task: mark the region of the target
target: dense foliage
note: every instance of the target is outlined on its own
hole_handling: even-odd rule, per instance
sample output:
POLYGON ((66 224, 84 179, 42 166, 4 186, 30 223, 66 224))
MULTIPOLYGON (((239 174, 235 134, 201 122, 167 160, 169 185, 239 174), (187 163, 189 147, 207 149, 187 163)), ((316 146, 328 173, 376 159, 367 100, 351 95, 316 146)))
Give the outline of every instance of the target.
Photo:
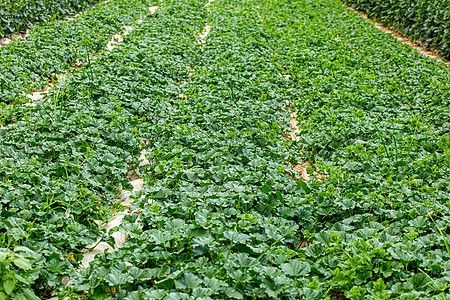
MULTIPOLYGON (((161 5, 155 14, 145 17, 114 51, 99 51, 94 61, 85 60, 82 68, 34 107, 4 107, 1 119, 4 128, 0 129, 0 246, 0 261, 3 274, 0 298, 24 299, 45 298, 53 292, 65 297, 92 299, 285 299, 396 299, 448 299, 450 272, 449 226, 450 160, 450 71, 445 66, 426 58, 373 27, 332 0, 261 0, 243 1, 217 0, 206 9, 204 0, 175 0, 147 5, 161 5), (106 242, 114 243, 93 221, 106 220, 122 206, 114 202, 120 184, 127 189, 127 176, 136 166, 145 139, 150 165, 141 168, 145 190, 133 194, 134 202, 122 225, 114 229, 127 233, 129 239, 118 251, 98 256, 85 270, 79 266, 83 247, 101 236, 106 242), (316 171, 326 176, 325 180, 302 181, 290 166, 308 159, 313 162, 316 171), (300 141, 287 140, 285 133, 291 131, 289 109, 298 111, 300 141), (205 43, 195 43, 205 23, 213 27, 205 43)), ((11 73, 9 81, 20 80, 21 73, 11 73)), ((52 44, 52 39, 44 34, 42 44, 52 44)))
POLYGON ((92 9, 86 11, 80 16, 74 19, 63 22, 59 21, 48 22, 41 25, 37 28, 35 34, 31 35, 24 40, 20 39, 16 40, 5 47, 0 47, 0 106, 16 102, 23 102, 26 94, 30 94, 34 90, 40 91, 56 79, 54 74, 67 74, 76 72, 82 62, 87 62, 88 57, 92 57, 104 49, 115 33, 123 31, 123 26, 130 25, 148 12, 149 1, 143 0, 113 0, 106 3, 101 4, 92 9))
POLYGON ((128 164, 133 161, 132 155, 139 145, 135 132, 127 133, 139 122, 131 117, 123 120, 115 118, 120 109, 115 103, 94 106, 78 100, 61 86, 55 88, 51 104, 44 100, 34 109, 22 108, 21 103, 31 100, 25 97, 24 92, 30 93, 32 88, 39 89, 49 84, 50 74, 54 72, 65 74, 77 72, 73 65, 73 61, 79 60, 88 71, 90 62, 96 61, 87 58, 103 49, 113 34, 147 14, 151 2, 113 0, 71 21, 44 24, 41 29, 25 40, 17 40, 0 50, 0 80, 2 84, 1 102, 0 155, 0 257, 3 286, 0 284, 0 300, 7 291, 12 299, 30 298, 33 292, 41 299, 50 294, 55 287, 62 286, 60 278, 70 270, 74 262, 66 257, 80 257, 80 252, 86 245, 95 241, 100 232, 94 220, 107 220, 111 214, 120 181, 126 188, 128 164), (17 107, 13 109, 5 104, 11 101, 12 96, 17 107), (28 263, 17 265, 16 257, 22 258, 28 263))
POLYGON ((377 0, 343 0, 343 2, 356 9, 364 11, 371 17, 375 18, 384 24, 391 27, 415 40, 421 41, 427 47, 437 49, 445 58, 450 59, 450 0, 385 0, 381 1, 377 0))
POLYGON ((66 16, 73 15, 80 11, 99 2, 99 0, 0 0, 0 36, 4 36, 15 32, 17 33, 22 30, 33 28, 36 23, 59 19, 66 16))

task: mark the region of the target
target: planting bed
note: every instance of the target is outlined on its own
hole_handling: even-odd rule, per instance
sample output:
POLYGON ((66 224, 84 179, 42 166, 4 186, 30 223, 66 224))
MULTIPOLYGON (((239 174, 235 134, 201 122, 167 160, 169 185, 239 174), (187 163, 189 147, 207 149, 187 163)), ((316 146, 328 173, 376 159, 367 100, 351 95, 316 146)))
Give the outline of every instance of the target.
POLYGON ((450 72, 445 65, 425 57, 356 16, 333 0, 217 1, 184 0, 135 2, 128 0, 113 0, 89 12, 98 17, 97 31, 92 29, 85 14, 69 22, 51 23, 45 29, 0 49, 3 107, 0 134, 0 253, 2 280, 0 299, 45 299, 55 296, 79 299, 299 299, 448 299, 450 274, 449 222, 450 162, 450 72), (69 75, 31 105, 26 94, 45 88, 52 73, 69 75), (87 245, 108 243, 110 251, 97 255, 85 268, 87 245), (112 49, 108 43, 114 34, 123 32, 126 25, 132 27, 112 49), (65 38, 62 55, 54 49, 55 38, 65 38), (125 243, 114 241, 118 231, 126 238, 125 243), (120 212, 121 223, 107 222, 120 212), (49 34, 58 28, 67 35, 49 34), (19 65, 25 54, 33 56, 19 65), (138 177, 143 186, 132 185, 138 177), (68 34, 78 28, 72 40, 68 34))
POLYGON ((77 13, 84 10, 88 7, 98 3, 98 0, 62 0, 58 1, 50 0, 39 1, 33 0, 2 0, 0 3, 0 36, 24 30, 33 26, 37 23, 52 20, 77 13))
POLYGON ((124 26, 132 24, 148 12, 149 1, 131 0, 113 0, 96 6, 76 18, 65 21, 56 21, 39 25, 35 29, 35 33, 23 39, 17 39, 6 47, 0 47, 0 101, 3 108, 7 104, 27 101, 26 94, 30 94, 34 91, 41 91, 50 83, 56 83, 58 80, 56 75, 76 72, 83 63, 87 63, 88 57, 92 57, 102 50, 106 50, 106 46, 113 35, 124 30, 124 26))
POLYGON ((346 3, 356 9, 364 11, 371 17, 375 18, 385 25, 391 27, 416 41, 420 41, 426 48, 430 47, 435 49, 441 53, 444 58, 450 58, 450 1, 446 0, 424 0, 420 1, 406 0, 388 0, 384 1, 364 0, 342 0, 346 3))

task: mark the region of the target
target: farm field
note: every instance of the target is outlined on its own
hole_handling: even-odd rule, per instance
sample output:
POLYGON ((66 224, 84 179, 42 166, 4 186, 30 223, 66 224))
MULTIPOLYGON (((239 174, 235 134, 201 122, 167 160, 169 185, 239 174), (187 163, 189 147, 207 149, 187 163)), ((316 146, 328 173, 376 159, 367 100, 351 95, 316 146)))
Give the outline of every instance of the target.
POLYGON ((425 57, 332 0, 201 0, 112 0, 93 7, 74 19, 41 24, 27 39, 17 39, 0 49, 0 268, 1 274, 0 299, 225 299, 450 299, 450 70, 444 64, 425 57))

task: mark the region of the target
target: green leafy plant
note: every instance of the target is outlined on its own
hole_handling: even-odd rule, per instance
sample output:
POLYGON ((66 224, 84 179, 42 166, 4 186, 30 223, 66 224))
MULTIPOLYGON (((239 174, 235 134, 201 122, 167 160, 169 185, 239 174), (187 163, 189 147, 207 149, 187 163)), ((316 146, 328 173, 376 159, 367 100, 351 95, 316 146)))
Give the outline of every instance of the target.
MULTIPOLYGON (((17 105, 21 105, 31 100, 24 95, 43 90, 47 86, 55 84, 56 75, 68 75, 76 72, 88 63, 87 52, 91 56, 97 55, 99 51, 104 51, 107 44, 111 39, 113 35, 123 30, 123 26, 130 25, 148 13, 149 1, 135 0, 136 1, 112 0, 86 9, 83 14, 71 20, 50 20, 40 23, 29 36, 24 39, 17 39, 6 46, 0 48, 0 98, 0 102, 17 105)), ((4 115, 8 119, 17 118, 17 115, 11 116, 4 115)), ((65 2, 58 2, 63 6, 65 2)))
MULTIPOLYGON (((34 252, 30 285, 15 285, 11 295, 27 287, 38 297, 46 299, 52 295, 76 299, 299 299, 442 299, 447 297, 450 259, 447 249, 450 181, 449 69, 400 44, 332 0, 216 1, 205 8, 205 0, 176 0, 158 2, 158 11, 142 19, 113 51, 103 51, 99 40, 94 51, 80 38, 79 57, 94 56, 85 65, 33 107, 13 106, 4 111, 0 133, 0 237, 5 253, 13 253, 15 247, 25 246, 34 252), (100 240, 115 243, 96 223, 107 221, 120 208, 128 211, 121 224, 112 230, 126 233, 127 241, 114 252, 97 255, 87 268, 80 267, 84 247, 100 240), (120 187, 129 188, 130 173, 135 171, 144 146, 149 164, 138 168, 144 189, 131 194, 133 202, 128 209, 117 203, 120 187), (297 112, 298 140, 285 139, 292 130, 287 104, 297 112), (312 164, 305 169, 312 179, 304 182, 292 166, 305 160, 312 164), (212 28, 203 43, 196 42, 206 23, 212 28)), ((122 1, 124 12, 117 24, 123 24, 141 9, 127 9, 126 1, 122 1)), ((34 38, 49 46, 54 41, 43 32, 34 32, 34 38)), ((33 53, 34 57, 49 55, 44 46, 33 53)), ((23 277, 26 272, 9 261, 9 265, 23 277)), ((8 78, 18 78, 23 86, 28 79, 17 74, 8 78)), ((19 58, 19 51, 6 47, 11 55, 19 58)), ((3 62, 2 67, 12 71, 15 67, 3 62)), ((105 20, 118 20, 105 13, 105 20)), ((73 27, 62 24, 62 31, 73 27)))
POLYGON ((2 248, 0 250, 0 270, 2 286, 0 286, 0 299, 39 299, 30 288, 33 282, 33 275, 36 271, 36 269, 32 269, 32 256, 35 254, 31 250, 25 247, 17 246, 12 253, 8 249, 2 248))
POLYGON ((66 0, 62 1, 46 0, 22 0, 18 1, 2 0, 0 3, 0 36, 4 36, 13 33, 18 33, 27 29, 31 29, 38 23, 45 22, 51 20, 60 19, 63 17, 72 15, 100 2, 97 0, 66 0))
POLYGON ((450 4, 448 0, 437 1, 433 0, 418 1, 410 0, 390 0, 386 1, 366 0, 343 0, 343 2, 359 10, 366 12, 369 16, 378 20, 382 23, 422 43, 427 47, 436 48, 445 58, 450 59, 450 16, 448 8, 450 4))

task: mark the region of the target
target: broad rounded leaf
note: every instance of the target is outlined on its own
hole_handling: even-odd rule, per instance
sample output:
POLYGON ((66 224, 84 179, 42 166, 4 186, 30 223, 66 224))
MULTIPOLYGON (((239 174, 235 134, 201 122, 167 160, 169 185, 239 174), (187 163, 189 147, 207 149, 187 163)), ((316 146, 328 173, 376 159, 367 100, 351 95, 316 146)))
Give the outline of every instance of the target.
POLYGON ((287 263, 285 263, 281 265, 281 269, 289 275, 294 276, 304 276, 308 274, 311 270, 310 265, 306 262, 301 261, 297 260, 292 260, 287 263))
POLYGON ((10 279, 5 281, 4 280, 3 285, 4 289, 6 293, 7 294, 9 295, 13 291, 15 286, 15 282, 12 280, 10 279))
POLYGON ((22 269, 23 269, 27 270, 31 268, 31 264, 29 260, 26 259, 21 257, 17 257, 16 259, 15 257, 13 261, 16 266, 22 269))

